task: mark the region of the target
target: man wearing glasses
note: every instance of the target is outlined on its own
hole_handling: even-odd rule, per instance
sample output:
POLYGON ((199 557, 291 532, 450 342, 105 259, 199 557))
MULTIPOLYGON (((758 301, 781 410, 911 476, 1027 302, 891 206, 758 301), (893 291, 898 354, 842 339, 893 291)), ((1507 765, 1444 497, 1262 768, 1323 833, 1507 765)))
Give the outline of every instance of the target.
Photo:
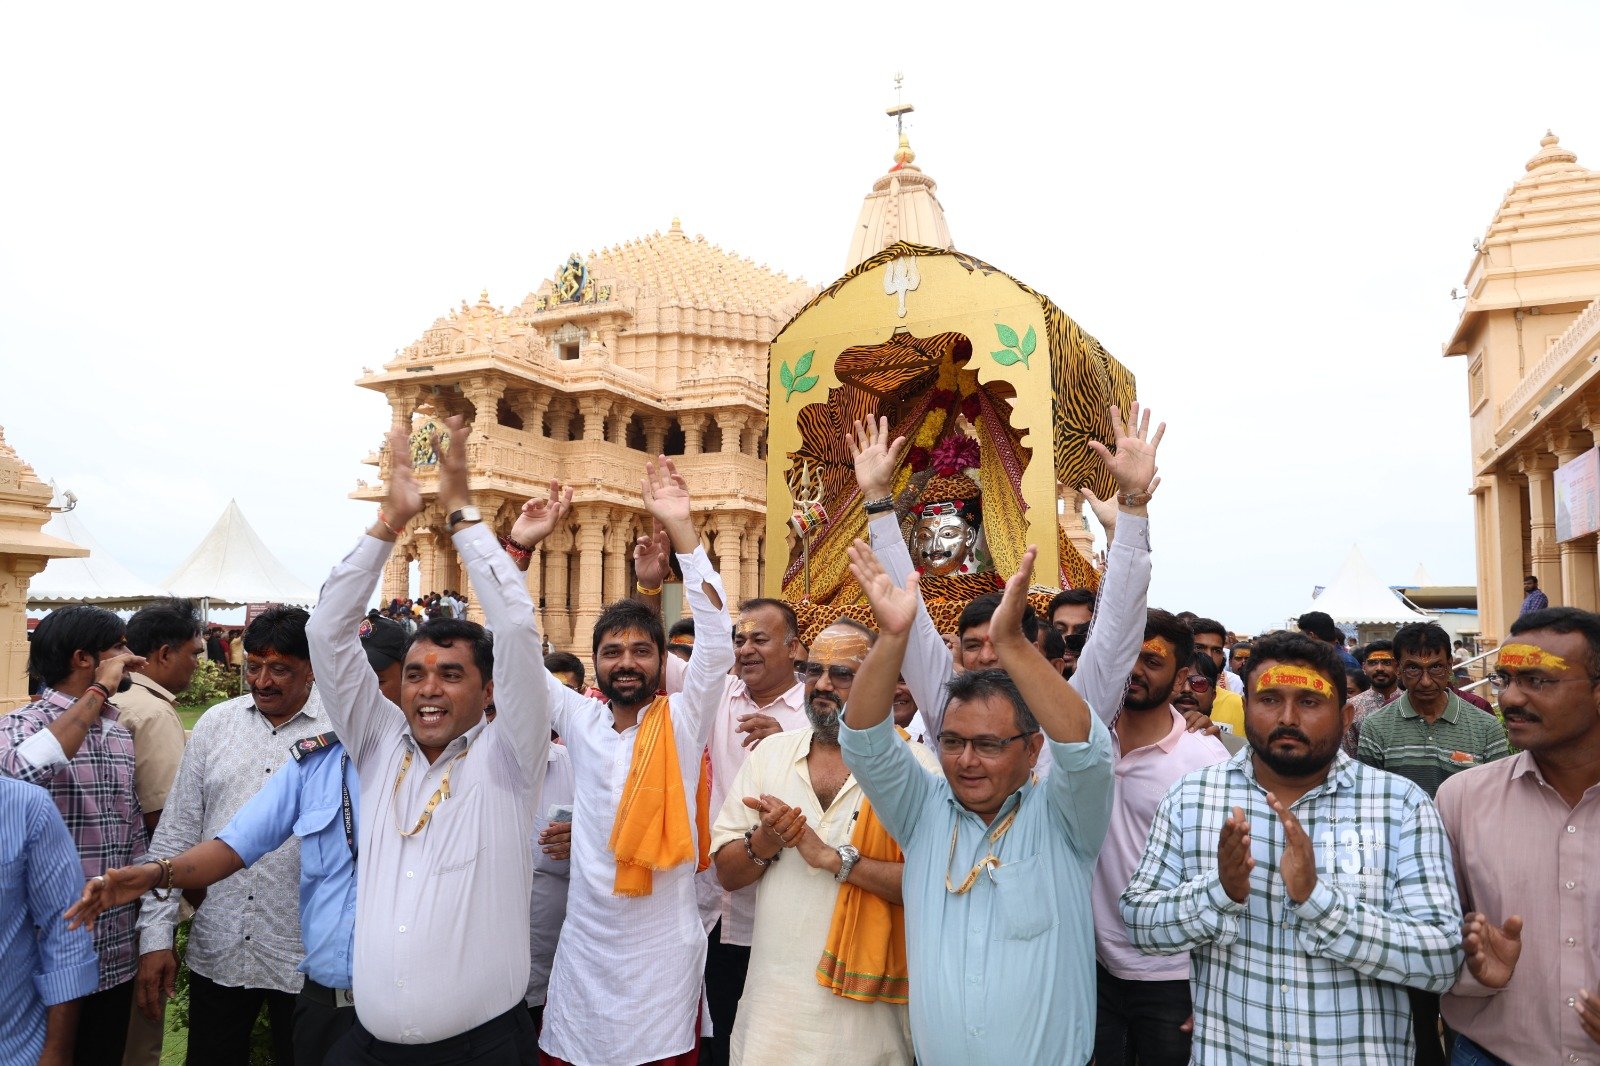
POLYGON ((1518 617, 1499 653, 1494 681, 1510 740, 1521 750, 1516 756, 1450 778, 1438 788, 1438 809, 1452 845, 1463 904, 1466 960, 1455 986, 1443 997, 1443 1016, 1457 1036, 1453 1061, 1474 1066, 1505 1061, 1600 1063, 1600 953, 1594 939, 1600 923, 1600 707, 1600 615, 1571 608, 1551 608, 1518 617))
MULTIPOLYGON (((1367 716, 1360 724, 1357 757, 1363 763, 1407 777, 1433 798, 1444 781, 1457 773, 1508 756, 1507 733, 1496 718, 1480 713, 1451 691, 1452 669, 1450 637, 1443 628, 1432 622, 1405 624, 1393 638, 1393 655, 1407 690, 1401 697, 1367 716)), ((1410 994, 1419 1066, 1443 1066, 1445 1055, 1438 1027, 1439 996, 1413 987, 1410 994)))

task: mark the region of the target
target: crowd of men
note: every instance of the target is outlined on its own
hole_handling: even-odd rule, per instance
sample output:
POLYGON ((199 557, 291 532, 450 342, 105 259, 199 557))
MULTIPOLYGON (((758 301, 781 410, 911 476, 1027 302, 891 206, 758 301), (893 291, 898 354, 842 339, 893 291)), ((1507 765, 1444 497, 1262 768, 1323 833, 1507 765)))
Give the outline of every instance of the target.
POLYGON ((1029 603, 1030 547, 1002 591, 971 602, 951 635, 935 627, 888 491, 906 443, 868 422, 848 437, 869 531, 848 553, 876 626, 841 617, 804 643, 793 607, 770 598, 730 605, 694 526, 689 487, 665 456, 647 466, 640 493, 655 528, 633 547, 636 595, 605 607, 591 634, 593 685, 579 656, 545 652, 525 574, 542 540, 564 522, 571 494, 554 483, 498 537, 471 503, 460 419, 439 459, 438 496, 484 621, 407 602, 368 612, 397 536, 424 506, 402 434, 391 440, 389 493, 374 522, 325 581, 315 612, 273 607, 242 633, 247 694, 211 707, 186 739, 174 706, 207 649, 193 604, 162 601, 124 621, 99 607, 62 608, 41 621, 29 650, 38 698, 0 720, 0 1063, 154 1063, 179 970, 174 934, 188 918, 188 1063, 244 1065, 264 1007, 278 1064, 1017 1063, 1600 1063, 1600 615, 1549 606, 1522 614, 1501 646, 1493 676, 1499 717, 1458 693, 1450 636, 1426 622, 1351 652, 1327 615, 1244 642, 1213 619, 1148 607, 1158 430, 1135 408, 1099 453, 1120 488, 1116 500, 1092 500, 1109 542, 1099 593, 1067 589, 1040 616, 1029 603), (676 575, 692 618, 665 626, 659 596, 676 575))

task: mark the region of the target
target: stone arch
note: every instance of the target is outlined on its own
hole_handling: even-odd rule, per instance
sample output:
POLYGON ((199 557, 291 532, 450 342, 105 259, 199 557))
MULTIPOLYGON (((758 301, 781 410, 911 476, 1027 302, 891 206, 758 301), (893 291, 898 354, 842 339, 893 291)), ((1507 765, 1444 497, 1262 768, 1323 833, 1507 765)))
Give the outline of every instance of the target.
POLYGON ((672 418, 664 438, 663 449, 663 454, 670 456, 676 456, 685 454, 685 435, 681 423, 677 418, 672 418))
POLYGON ((502 397, 498 402, 496 413, 496 422, 500 426, 517 430, 525 429, 522 417, 514 410, 506 398, 502 397))
POLYGON ((642 452, 646 450, 646 433, 642 414, 636 413, 629 419, 624 436, 625 446, 633 450, 642 452))

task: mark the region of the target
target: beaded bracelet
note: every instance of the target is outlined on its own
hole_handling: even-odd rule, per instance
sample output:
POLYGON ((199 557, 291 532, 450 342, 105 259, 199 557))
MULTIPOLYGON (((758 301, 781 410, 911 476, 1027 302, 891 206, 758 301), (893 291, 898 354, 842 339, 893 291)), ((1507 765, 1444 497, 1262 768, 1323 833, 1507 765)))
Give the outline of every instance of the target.
POLYGON ((507 553, 519 561, 531 558, 533 550, 518 543, 507 535, 499 538, 500 544, 507 553))
POLYGON ((762 858, 754 852, 751 841, 754 833, 760 827, 759 824, 751 827, 744 835, 744 847, 750 860, 759 867, 766 867, 778 861, 782 854, 781 850, 771 858, 762 858))

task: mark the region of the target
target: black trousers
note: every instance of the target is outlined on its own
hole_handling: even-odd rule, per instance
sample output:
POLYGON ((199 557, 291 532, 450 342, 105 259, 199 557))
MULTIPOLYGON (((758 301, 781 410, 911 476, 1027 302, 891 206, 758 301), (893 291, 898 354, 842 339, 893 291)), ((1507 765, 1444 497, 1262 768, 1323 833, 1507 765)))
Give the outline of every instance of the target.
POLYGON ((749 947, 722 943, 721 924, 720 919, 709 935, 704 977, 707 1004, 712 1021, 714 1036, 701 1039, 700 1060, 702 1066, 728 1066, 729 1061, 731 1032, 735 1022, 738 1003, 743 993, 751 951, 749 947))
POLYGON ((125 1048, 128 1015, 133 1001, 134 981, 131 979, 111 988, 92 993, 80 1000, 74 1055, 75 1066, 98 1066, 105 1063, 121 1063, 125 1048))
POLYGON ((293 1017, 294 1066, 322 1066, 332 1048, 356 1022, 354 1006, 335 1006, 331 990, 307 978, 301 993, 296 998, 293 1017))
POLYGON ((537 1060, 537 1039, 527 1008, 520 1002, 505 1013, 463 1034, 428 1044, 399 1044, 378 1040, 356 1020, 352 1028, 334 1047, 325 1060, 327 1066, 480 1066, 534 1066, 537 1060))
POLYGON ((1097 1022, 1095 1044, 1095 1062, 1100 1066, 1184 1066, 1190 1062, 1192 1035, 1180 1029, 1193 1012, 1188 981, 1134 981, 1118 978, 1097 963, 1097 1022))
POLYGON ((293 1022, 296 994, 274 990, 223 986, 191 970, 189 983, 190 1025, 186 1066, 250 1066, 250 1036, 263 1003, 267 1006, 273 1057, 278 1066, 288 1066, 294 1062, 293 1022))
POLYGON ((1447 1060, 1444 1050, 1446 1039, 1440 1035, 1440 994, 1407 987, 1412 1014, 1415 1045, 1414 1066, 1445 1066, 1447 1060))

